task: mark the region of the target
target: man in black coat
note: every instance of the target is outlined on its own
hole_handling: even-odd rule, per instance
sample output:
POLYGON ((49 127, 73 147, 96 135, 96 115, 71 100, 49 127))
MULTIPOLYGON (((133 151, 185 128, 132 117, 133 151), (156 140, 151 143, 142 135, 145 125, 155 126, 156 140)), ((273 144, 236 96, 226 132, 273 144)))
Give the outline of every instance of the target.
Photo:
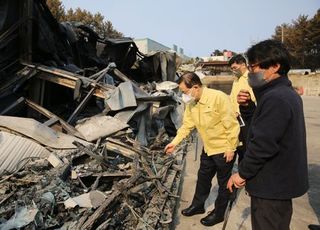
POLYGON ((289 229, 292 213, 292 198, 302 196, 308 189, 307 153, 306 146, 306 135, 302 99, 293 88, 287 74, 290 68, 289 57, 288 52, 281 42, 273 40, 265 40, 249 48, 247 55, 249 63, 249 73, 248 78, 249 84, 253 89, 257 102, 257 106, 253 114, 247 140, 247 149, 243 159, 239 166, 238 173, 232 175, 229 180, 227 186, 231 192, 233 187, 239 188, 245 185, 247 191, 251 197, 251 217, 253 230, 285 230, 289 229))

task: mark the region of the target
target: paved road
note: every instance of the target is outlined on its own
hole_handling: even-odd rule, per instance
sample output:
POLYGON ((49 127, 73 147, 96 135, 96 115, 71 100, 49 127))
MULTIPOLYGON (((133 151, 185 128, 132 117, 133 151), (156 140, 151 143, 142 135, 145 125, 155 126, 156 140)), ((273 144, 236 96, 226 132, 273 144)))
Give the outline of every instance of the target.
MULTIPOLYGON (((307 132, 308 155, 309 173, 310 188, 307 194, 294 200, 293 205, 294 212, 291 224, 291 230, 301 230, 308 229, 308 224, 319 224, 320 218, 320 154, 320 97, 303 97, 307 132)), ((200 229, 208 229, 217 230, 222 228, 222 224, 219 224, 213 227, 206 227, 200 224, 200 219, 205 216, 205 214, 193 216, 194 217, 185 217, 180 214, 181 210, 189 206, 192 199, 197 178, 197 171, 199 167, 199 155, 201 152, 201 143, 198 147, 198 157, 196 161, 194 159, 195 145, 190 146, 189 152, 187 156, 184 179, 183 183, 180 203, 177 209, 176 228, 177 230, 200 229)), ((230 215, 227 229, 234 230, 240 230, 251 229, 250 212, 250 200, 243 189, 242 190, 230 215)), ((214 209, 214 202, 217 192, 217 182, 214 177, 213 182, 212 190, 205 206, 207 211, 214 209)))

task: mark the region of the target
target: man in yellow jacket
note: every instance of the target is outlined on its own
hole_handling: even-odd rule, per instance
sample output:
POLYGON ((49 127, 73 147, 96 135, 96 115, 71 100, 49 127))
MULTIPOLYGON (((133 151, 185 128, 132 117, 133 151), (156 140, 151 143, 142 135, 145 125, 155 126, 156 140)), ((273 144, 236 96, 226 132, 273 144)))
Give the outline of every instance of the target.
POLYGON ((200 214, 205 213, 204 204, 211 190, 211 182, 216 172, 219 186, 219 191, 215 203, 215 209, 205 217, 201 219, 201 223, 206 226, 211 226, 223 221, 230 194, 226 187, 229 176, 230 177, 234 161, 234 153, 238 144, 238 136, 240 129, 228 95, 220 91, 204 87, 196 74, 192 72, 188 72, 181 76, 178 82, 179 88, 183 94, 182 98, 186 105, 182 126, 178 129, 176 137, 165 148, 166 154, 171 154, 179 143, 190 134, 193 129, 196 128, 202 139, 204 147, 201 155, 201 159, 196 188, 192 204, 187 208, 181 211, 184 216, 192 216, 196 214, 200 214))
POLYGON ((243 95, 247 95, 246 99, 248 103, 257 103, 252 89, 248 83, 248 72, 247 64, 246 60, 243 55, 239 54, 234 56, 229 60, 229 64, 232 71, 236 78, 233 82, 230 97, 234 111, 235 111, 239 121, 245 127, 242 127, 239 136, 240 144, 237 149, 238 158, 238 162, 241 161, 245 152, 247 131, 250 121, 246 118, 245 114, 240 114, 239 104, 238 103, 237 98, 239 94, 243 95))

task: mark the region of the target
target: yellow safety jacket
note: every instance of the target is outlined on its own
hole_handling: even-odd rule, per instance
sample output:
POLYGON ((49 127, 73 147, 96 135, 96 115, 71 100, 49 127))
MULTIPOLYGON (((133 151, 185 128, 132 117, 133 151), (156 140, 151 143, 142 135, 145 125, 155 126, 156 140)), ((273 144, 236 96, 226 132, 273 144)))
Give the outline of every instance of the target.
POLYGON ((235 80, 234 80, 231 91, 230 96, 230 97, 234 111, 238 113, 240 113, 239 109, 239 105, 237 102, 237 96, 241 89, 244 89, 249 91, 251 98, 251 99, 255 104, 256 102, 256 100, 253 92, 251 87, 249 86, 248 81, 248 71, 246 71, 243 75, 235 80))
POLYGON ((191 131, 196 128, 202 139, 205 151, 209 156, 216 154, 223 153, 227 151, 235 151, 238 144, 238 136, 240 128, 231 104, 229 96, 220 91, 203 87, 202 94, 200 100, 196 103, 187 104, 184 114, 183 122, 182 126, 178 129, 176 137, 173 139, 172 143, 176 145, 180 143, 184 138, 188 136, 191 131))

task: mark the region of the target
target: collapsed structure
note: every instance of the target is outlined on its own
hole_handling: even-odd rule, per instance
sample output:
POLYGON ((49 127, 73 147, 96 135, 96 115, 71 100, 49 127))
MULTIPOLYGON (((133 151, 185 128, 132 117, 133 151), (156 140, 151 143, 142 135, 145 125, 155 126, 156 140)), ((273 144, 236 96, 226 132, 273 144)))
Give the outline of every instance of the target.
POLYGON ((159 229, 168 228, 172 221, 187 144, 183 143, 174 156, 164 156, 163 149, 181 124, 183 107, 177 92, 177 85, 173 82, 176 78, 176 69, 181 60, 175 53, 159 52, 148 56, 140 53, 132 39, 128 38, 114 39, 102 38, 89 27, 79 23, 58 23, 43 0, 5 0, 0 2, 0 174, 0 229, 7 229, 159 229))

